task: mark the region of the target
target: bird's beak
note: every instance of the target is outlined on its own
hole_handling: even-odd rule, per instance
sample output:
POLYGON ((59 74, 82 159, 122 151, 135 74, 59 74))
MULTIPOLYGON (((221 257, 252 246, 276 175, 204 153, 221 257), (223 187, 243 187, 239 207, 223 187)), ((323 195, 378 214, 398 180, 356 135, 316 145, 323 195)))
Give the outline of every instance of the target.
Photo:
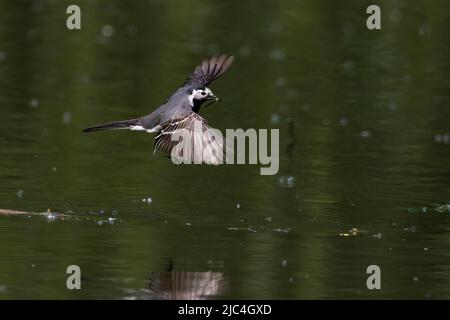
POLYGON ((209 100, 214 100, 212 101, 216 102, 220 101, 220 98, 219 98, 213 94, 209 96, 209 100))
POLYGON ((209 96, 208 95, 208 100, 212 101, 210 102, 206 105, 205 104, 205 108, 221 100, 219 99, 221 98, 219 98, 213 94, 209 96))

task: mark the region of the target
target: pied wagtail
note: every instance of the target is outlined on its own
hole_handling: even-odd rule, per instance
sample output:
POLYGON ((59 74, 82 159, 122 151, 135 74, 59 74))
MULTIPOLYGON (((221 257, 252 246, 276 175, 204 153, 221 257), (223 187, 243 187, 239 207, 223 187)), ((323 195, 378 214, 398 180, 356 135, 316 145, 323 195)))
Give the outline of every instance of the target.
MULTIPOLYGON (((183 85, 172 94, 168 100, 153 112, 145 116, 133 119, 100 124, 84 129, 83 132, 91 132, 104 130, 125 129, 140 131, 144 131, 150 133, 156 133, 155 138, 154 151, 159 150, 170 155, 173 148, 177 145, 178 141, 172 141, 171 137, 173 133, 180 129, 185 129, 193 133, 195 125, 200 124, 200 128, 204 131, 211 128, 208 125, 206 120, 198 114, 200 108, 202 104, 208 101, 212 103, 220 101, 207 86, 212 82, 217 79, 229 68, 233 61, 233 56, 220 55, 205 59, 201 64, 196 67, 194 71, 183 85)), ((214 151, 203 155, 203 162, 211 164, 218 164, 218 156, 214 151)), ((216 143, 216 150, 222 149, 223 145, 220 140, 212 141, 210 139, 207 143, 216 143)), ((203 139, 203 147, 206 143, 203 139)))

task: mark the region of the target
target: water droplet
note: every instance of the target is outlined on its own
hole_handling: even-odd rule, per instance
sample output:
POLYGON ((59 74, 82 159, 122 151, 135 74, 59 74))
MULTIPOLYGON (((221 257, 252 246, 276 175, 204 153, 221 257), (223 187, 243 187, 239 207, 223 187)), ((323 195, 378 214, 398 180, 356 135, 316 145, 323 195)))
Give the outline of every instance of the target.
POLYGON ((367 130, 364 130, 360 132, 360 136, 364 138, 369 138, 371 136, 371 132, 367 130))
POLYGON ((395 23, 399 23, 402 19, 402 13, 398 10, 394 10, 389 16, 389 20, 395 23))
POLYGON ((285 267, 287 266, 287 260, 283 260, 281 264, 284 268, 285 267))
POLYGON ((286 57, 286 56, 285 52, 281 49, 275 49, 270 52, 270 58, 276 61, 281 61, 285 59, 286 57))
POLYGON ((35 108, 39 107, 39 100, 36 98, 32 98, 29 103, 30 107, 35 108))
POLYGON ((345 72, 349 72, 353 71, 355 63, 351 60, 347 60, 343 62, 342 66, 345 72))
POLYGON ((111 37, 114 33, 114 27, 110 25, 106 25, 102 27, 101 32, 104 37, 111 37))
POLYGON ((127 34, 131 36, 132 36, 136 35, 138 31, 138 27, 137 26, 132 24, 127 27, 127 34))
POLYGON ((3 51, 0 51, 0 62, 5 60, 7 57, 7 53, 3 51))
POLYGON ((276 125, 274 124, 279 124, 281 120, 281 116, 277 113, 272 113, 270 116, 270 123, 276 125))
POLYGON ((286 86, 287 82, 286 78, 280 76, 275 79, 275 86, 279 87, 283 87, 286 86))
POLYGON ((64 112, 63 114, 62 121, 64 124, 68 124, 71 123, 72 119, 72 113, 70 112, 64 112))
POLYGON ((339 122, 340 126, 344 127, 345 125, 346 127, 348 123, 348 119, 345 118, 341 118, 339 122))
POLYGON ((240 203, 236 204, 236 208, 239 209, 240 208, 240 204, 238 204, 240 203))
POLYGON ((391 111, 397 111, 398 107, 396 103, 392 101, 391 101, 388 106, 388 109, 391 111))
POLYGON ((282 25, 278 22, 272 22, 269 26, 269 32, 272 33, 278 33, 282 31, 282 25))
POLYGON ((251 53, 251 47, 247 45, 243 45, 239 50, 239 54, 242 56, 246 57, 250 55, 251 53))

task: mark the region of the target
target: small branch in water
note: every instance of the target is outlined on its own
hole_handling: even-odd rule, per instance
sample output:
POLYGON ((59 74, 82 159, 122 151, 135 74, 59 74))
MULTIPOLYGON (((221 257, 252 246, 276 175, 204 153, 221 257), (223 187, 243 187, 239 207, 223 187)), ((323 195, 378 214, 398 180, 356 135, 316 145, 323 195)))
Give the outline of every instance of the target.
POLYGON ((26 215, 35 214, 37 213, 27 212, 20 211, 5 209, 0 209, 0 215, 26 215))
POLYGON ((46 216, 50 218, 58 217, 59 218, 70 218, 71 216, 64 214, 57 213, 53 212, 49 209, 45 212, 38 213, 36 212, 31 212, 19 211, 7 209, 0 209, 0 216, 25 216, 23 215, 30 216, 30 215, 37 216, 46 216))

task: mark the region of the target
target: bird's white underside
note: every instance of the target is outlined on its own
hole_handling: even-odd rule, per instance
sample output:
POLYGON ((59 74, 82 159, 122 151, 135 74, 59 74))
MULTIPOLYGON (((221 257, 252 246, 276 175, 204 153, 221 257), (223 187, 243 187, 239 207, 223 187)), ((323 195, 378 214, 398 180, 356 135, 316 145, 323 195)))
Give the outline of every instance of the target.
POLYGON ((160 131, 160 128, 161 130, 162 126, 158 125, 153 128, 149 129, 144 128, 143 126, 136 125, 134 126, 130 126, 130 130, 137 131, 146 131, 148 133, 152 133, 160 131))

